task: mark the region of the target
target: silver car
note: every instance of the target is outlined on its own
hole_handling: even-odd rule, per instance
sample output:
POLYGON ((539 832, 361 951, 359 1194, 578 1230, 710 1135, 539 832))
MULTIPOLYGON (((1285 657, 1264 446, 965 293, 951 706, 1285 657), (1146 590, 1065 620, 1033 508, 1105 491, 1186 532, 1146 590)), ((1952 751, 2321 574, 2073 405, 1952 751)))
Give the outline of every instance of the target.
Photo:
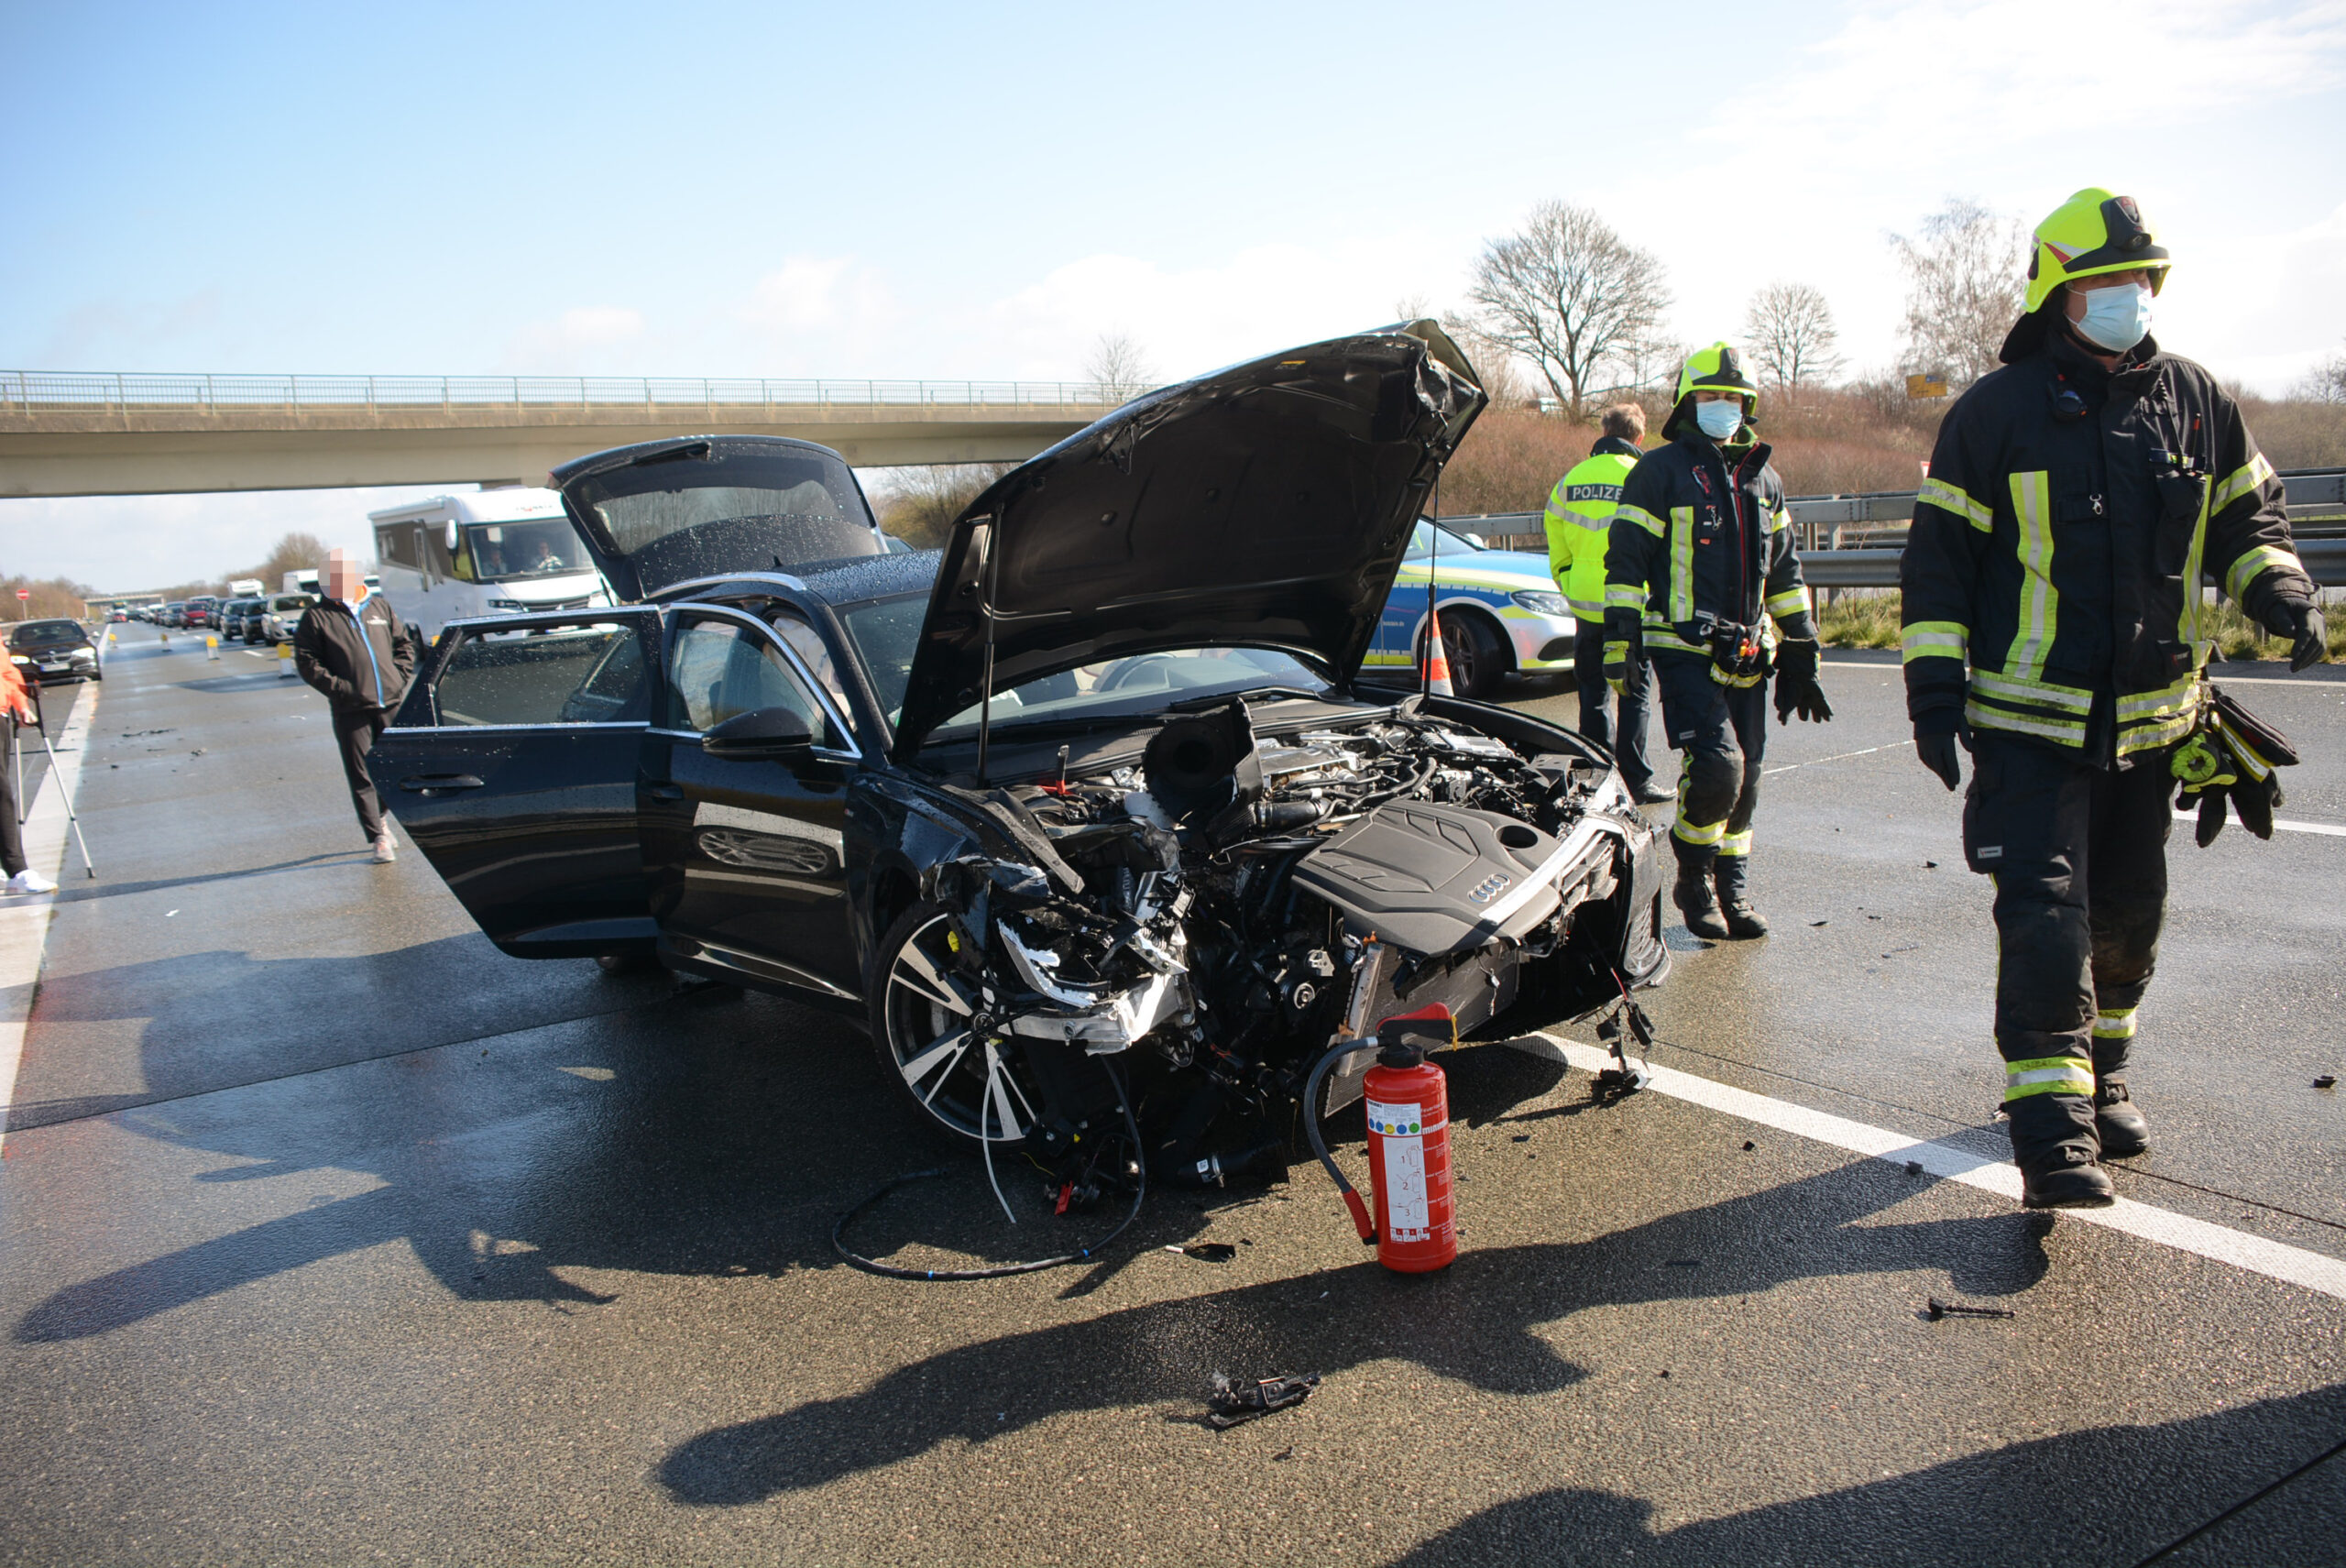
POLYGON ((301 593, 274 595, 267 600, 261 617, 263 641, 272 643, 290 642, 304 613, 318 601, 317 596, 301 593))

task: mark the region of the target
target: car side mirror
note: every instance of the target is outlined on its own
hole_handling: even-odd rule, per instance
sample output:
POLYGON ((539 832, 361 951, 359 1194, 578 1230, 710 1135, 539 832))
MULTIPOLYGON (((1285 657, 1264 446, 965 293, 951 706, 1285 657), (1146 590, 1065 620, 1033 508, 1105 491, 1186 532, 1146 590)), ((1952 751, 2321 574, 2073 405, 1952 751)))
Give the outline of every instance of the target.
POLYGON ((703 752, 709 757, 729 760, 766 760, 788 758, 807 752, 815 741, 805 718, 792 708, 776 707, 758 709, 734 716, 706 731, 702 739, 703 752))
POLYGON ((443 537, 444 547, 453 557, 458 547, 459 540, 459 524, 453 519, 445 523, 443 537))

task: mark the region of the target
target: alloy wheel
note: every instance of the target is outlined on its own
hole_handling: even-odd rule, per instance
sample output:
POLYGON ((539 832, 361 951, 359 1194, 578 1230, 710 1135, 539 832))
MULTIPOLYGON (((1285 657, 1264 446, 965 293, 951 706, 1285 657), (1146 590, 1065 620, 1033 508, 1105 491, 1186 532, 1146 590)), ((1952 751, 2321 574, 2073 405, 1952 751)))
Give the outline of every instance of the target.
POLYGON ((1036 1121, 1036 1094, 1021 1053, 986 1014, 983 997, 956 970, 947 916, 938 914, 914 927, 889 962, 882 1020, 887 1055, 915 1102, 943 1128, 971 1142, 981 1138, 999 1146, 1022 1143, 1036 1121))

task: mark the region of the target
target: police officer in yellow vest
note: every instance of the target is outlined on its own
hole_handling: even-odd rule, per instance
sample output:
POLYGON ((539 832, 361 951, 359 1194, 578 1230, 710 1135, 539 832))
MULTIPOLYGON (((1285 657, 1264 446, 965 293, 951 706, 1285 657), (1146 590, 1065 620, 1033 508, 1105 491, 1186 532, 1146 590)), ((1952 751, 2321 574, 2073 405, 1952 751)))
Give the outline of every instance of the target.
POLYGON ((1624 481, 1641 455, 1646 415, 1636 404, 1622 404, 1606 409, 1601 415, 1602 435, 1586 459, 1573 468, 1553 487, 1544 516, 1552 575, 1576 618, 1574 664, 1581 732, 1613 750, 1626 783, 1638 801, 1650 804, 1673 800, 1673 791, 1655 784, 1646 752, 1650 685, 1644 661, 1636 662, 1618 697, 1617 729, 1608 724, 1607 699, 1611 695, 1604 672, 1604 609, 1606 544, 1624 481))
MULTIPOLYGON (((1961 746, 1976 759, 1962 828, 1970 868, 1993 876, 2000 941, 1994 1036, 2006 1065, 2009 1130, 2028 1207, 2101 1206, 2114 1200, 2101 1159, 2142 1153, 2149 1132, 2125 1085, 2138 1005, 2153 973, 2163 916, 2174 797, 2206 783, 2188 764, 2210 735, 2237 755, 2253 723, 2235 711, 2221 722, 2201 670, 2214 645, 2200 585, 2214 582, 2253 620, 2293 642, 2293 668, 2323 658, 2325 624, 2286 522, 2283 485, 2249 434, 2238 404, 2203 367, 2164 352, 2146 329, 2171 262, 2130 198, 2094 187, 2077 192, 2036 228, 2023 314, 2001 348, 2002 366, 1974 384, 1944 418, 1902 563, 1905 687, 1920 760, 1955 789, 1961 746)), ((2260 814, 2243 807, 2242 822, 2269 835, 2271 791, 2260 814)))

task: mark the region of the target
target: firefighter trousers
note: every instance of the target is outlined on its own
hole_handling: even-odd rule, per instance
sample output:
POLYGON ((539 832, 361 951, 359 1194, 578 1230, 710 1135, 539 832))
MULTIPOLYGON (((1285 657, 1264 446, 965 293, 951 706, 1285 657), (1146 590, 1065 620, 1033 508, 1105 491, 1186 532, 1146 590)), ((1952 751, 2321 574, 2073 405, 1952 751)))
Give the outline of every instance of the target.
POLYGON ((1699 655, 1656 650, 1651 656, 1670 744, 1683 754, 1677 811, 1671 839, 1682 868, 1692 869, 1718 859, 1749 855, 1766 741, 1767 690, 1764 678, 1747 687, 1727 686, 1712 678, 1712 661, 1699 655))
POLYGON ((1579 705, 1578 729, 1582 733, 1612 751, 1625 781, 1634 792, 1646 786, 1654 773, 1646 751, 1650 685, 1644 658, 1632 659, 1621 695, 1616 703, 1604 673, 1604 629, 1601 621, 1575 620, 1574 669, 1579 705), (1608 721, 1608 707, 1617 707, 1617 725, 1608 721))
POLYGON ((2167 884, 2165 847, 2172 827, 2172 781, 2165 751, 2143 757, 2125 770, 2100 769, 2077 755, 2028 740, 1979 731, 1973 740, 1974 773, 1963 809, 1964 845, 1971 870, 1993 876, 2000 954, 1995 1014, 1996 1044, 2008 1065, 2007 1103, 2040 1093, 2091 1095, 2096 1079, 2122 1076, 2132 1044, 2136 1009, 2154 972, 2167 884))

